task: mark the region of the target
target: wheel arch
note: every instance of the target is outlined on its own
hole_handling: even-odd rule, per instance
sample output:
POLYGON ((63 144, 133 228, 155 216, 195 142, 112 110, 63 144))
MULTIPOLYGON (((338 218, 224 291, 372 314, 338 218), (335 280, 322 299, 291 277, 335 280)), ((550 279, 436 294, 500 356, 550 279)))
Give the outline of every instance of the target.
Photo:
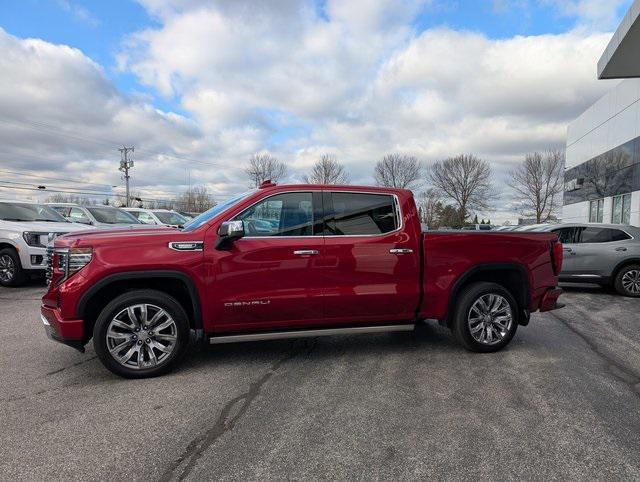
POLYGON ((14 244, 5 240, 1 241, 0 242, 0 250, 7 248, 10 248, 14 250, 19 254, 19 250, 17 246, 14 244))
POLYGON ((81 297, 77 306, 76 313, 79 318, 84 320, 84 343, 92 337, 93 325, 101 310, 113 299, 121 294, 138 289, 152 289, 166 293, 174 297, 183 307, 187 313, 191 329, 202 329, 202 315, 200 299, 195 283, 188 275, 180 271, 166 270, 148 270, 116 273, 105 277, 90 287, 81 297))
POLYGON ((620 271, 620 270, 629 265, 636 264, 640 265, 640 257, 632 257, 621 261, 616 265, 612 271, 611 280, 613 282, 615 282, 615 280, 620 271))
POLYGON ((456 302, 461 292, 464 288, 472 283, 484 281, 498 284, 511 293, 518 304, 518 324, 523 325, 527 325, 529 321, 530 292, 529 285, 529 273, 524 265, 517 263, 489 263, 475 266, 471 268, 461 275, 455 282, 450 293, 446 319, 448 324, 454 312, 456 302))

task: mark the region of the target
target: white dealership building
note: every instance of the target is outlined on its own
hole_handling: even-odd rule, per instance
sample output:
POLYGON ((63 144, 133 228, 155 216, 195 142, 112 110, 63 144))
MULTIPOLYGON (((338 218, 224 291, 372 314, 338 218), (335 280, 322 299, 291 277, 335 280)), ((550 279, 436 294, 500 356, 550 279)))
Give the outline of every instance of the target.
POLYGON ((563 222, 619 223, 640 226, 640 78, 640 31, 640 0, 635 0, 620 25, 598 63, 598 78, 603 79, 625 79, 588 109, 568 127, 566 152, 565 185, 563 204, 563 222))

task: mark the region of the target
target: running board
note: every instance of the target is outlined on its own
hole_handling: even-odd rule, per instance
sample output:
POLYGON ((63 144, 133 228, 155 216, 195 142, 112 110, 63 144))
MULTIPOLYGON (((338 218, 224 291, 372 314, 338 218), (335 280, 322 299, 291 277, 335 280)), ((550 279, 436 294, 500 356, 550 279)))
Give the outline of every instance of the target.
POLYGON ((232 335, 216 336, 210 337, 209 344, 219 344, 265 340, 271 340, 312 337, 352 334, 384 333, 389 332, 405 332, 414 330, 416 324, 407 324, 403 325, 386 325, 338 328, 291 331, 270 332, 232 335))

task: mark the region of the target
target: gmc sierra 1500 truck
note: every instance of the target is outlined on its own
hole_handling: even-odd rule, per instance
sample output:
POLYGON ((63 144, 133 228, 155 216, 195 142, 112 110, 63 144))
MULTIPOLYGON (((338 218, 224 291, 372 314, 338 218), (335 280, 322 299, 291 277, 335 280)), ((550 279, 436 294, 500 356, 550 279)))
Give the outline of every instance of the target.
POLYGON ((176 364, 188 348, 192 335, 211 344, 352 333, 369 333, 413 330, 417 323, 432 319, 449 326, 458 341, 467 349, 479 352, 495 352, 508 344, 519 325, 528 325, 531 312, 555 310, 561 290, 556 287, 564 253, 555 233, 423 232, 412 193, 408 190, 371 187, 300 185, 278 186, 267 181, 259 188, 217 205, 180 228, 106 230, 61 236, 48 249, 49 288, 41 306, 41 320, 51 338, 81 350, 91 337, 100 360, 111 371, 124 377, 139 378, 162 374, 176 364))

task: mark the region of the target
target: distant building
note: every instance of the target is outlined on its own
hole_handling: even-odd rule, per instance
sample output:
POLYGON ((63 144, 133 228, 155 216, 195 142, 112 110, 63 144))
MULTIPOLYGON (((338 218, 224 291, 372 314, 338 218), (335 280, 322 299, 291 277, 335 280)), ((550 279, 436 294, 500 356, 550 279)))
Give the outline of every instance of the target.
POLYGON ((619 223, 640 226, 640 78, 640 45, 640 0, 635 0, 620 25, 598 63, 598 78, 603 79, 625 79, 568 126, 565 174, 565 189, 563 203, 563 221, 568 222, 619 223))
MULTIPOLYGON (((518 225, 521 226, 526 226, 538 224, 536 218, 518 218, 518 225)), ((545 222, 551 224, 559 223, 561 221, 555 216, 551 215, 547 221, 545 222)))

